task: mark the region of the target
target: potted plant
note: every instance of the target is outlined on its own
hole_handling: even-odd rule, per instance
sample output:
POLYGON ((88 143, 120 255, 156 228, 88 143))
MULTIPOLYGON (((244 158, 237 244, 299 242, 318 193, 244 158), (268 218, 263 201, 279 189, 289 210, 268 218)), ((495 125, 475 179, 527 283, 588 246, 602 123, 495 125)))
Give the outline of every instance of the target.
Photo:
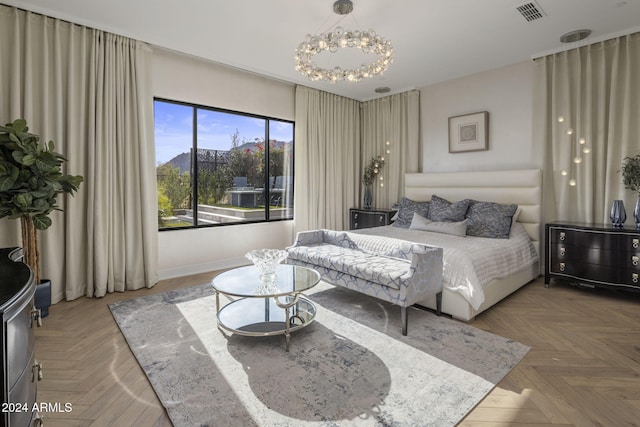
POLYGON ((45 230, 51 226, 52 221, 49 215, 53 210, 60 210, 56 203, 57 196, 62 193, 72 194, 77 190, 84 177, 62 174, 62 166, 66 159, 60 154, 54 151, 54 142, 40 143, 40 136, 28 132, 26 120, 18 119, 0 128, 0 218, 20 219, 23 256, 24 261, 34 272, 36 283, 40 284, 40 271, 37 244, 37 230, 45 230))
POLYGON ((636 225, 636 228, 640 228, 640 153, 632 157, 625 157, 620 171, 622 175, 624 187, 633 191, 638 195, 638 197, 634 211, 634 217, 636 225))

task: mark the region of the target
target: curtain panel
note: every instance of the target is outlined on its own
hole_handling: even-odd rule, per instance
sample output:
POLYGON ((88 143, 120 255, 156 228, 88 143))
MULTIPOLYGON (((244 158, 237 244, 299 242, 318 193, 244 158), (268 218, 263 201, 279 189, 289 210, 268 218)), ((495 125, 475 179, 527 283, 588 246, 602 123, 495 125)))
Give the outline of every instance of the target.
POLYGON ((362 129, 362 159, 365 166, 372 157, 384 156, 385 164, 380 174, 383 179, 378 181, 373 187, 373 207, 388 209, 404 195, 404 174, 419 172, 420 149, 419 144, 420 92, 416 90, 405 92, 361 103, 362 129))
MULTIPOLYGON (((66 197, 59 203, 64 211, 52 213, 53 227, 39 233, 42 275, 52 281, 52 302, 84 296, 102 296, 109 292, 153 286, 157 281, 157 212, 153 130, 153 98, 150 73, 151 49, 144 43, 11 7, 0 5, 0 120, 7 123, 21 117, 28 121, 31 131, 56 143, 56 149, 68 159, 64 172, 85 177, 75 197, 66 197)), ((0 222, 0 242, 2 246, 19 245, 19 222, 5 219, 0 222)))
POLYGON ((640 153, 640 51, 640 32, 561 52, 535 60, 534 105, 534 145, 544 166, 544 220, 563 220, 602 223, 610 223, 610 209, 615 198, 624 200, 628 212, 633 210, 638 195, 625 189, 619 172, 624 158, 640 153))
POLYGON ((301 231, 319 228, 327 228, 341 230, 348 228, 348 208, 358 206, 358 191, 361 174, 360 137, 360 107, 358 101, 302 86, 296 86, 295 121, 295 188, 294 203, 295 231, 301 231))

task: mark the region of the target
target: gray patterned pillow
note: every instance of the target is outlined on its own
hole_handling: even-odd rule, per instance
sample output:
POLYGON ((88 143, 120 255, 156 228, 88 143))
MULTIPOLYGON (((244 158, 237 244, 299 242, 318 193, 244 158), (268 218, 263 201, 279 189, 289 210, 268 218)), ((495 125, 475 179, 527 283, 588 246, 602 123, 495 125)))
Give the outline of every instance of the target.
POLYGON ((403 197, 400 202, 398 209, 397 218, 393 225, 402 228, 409 228, 414 215, 412 214, 417 213, 423 217, 427 217, 430 207, 430 202, 419 202, 403 197))
POLYGON ((468 224, 466 235, 480 237, 508 239, 512 223, 512 219, 519 206, 515 204, 508 205, 490 202, 484 202, 472 200, 467 214, 468 224))
POLYGON ((471 200, 466 199, 458 202, 452 203, 435 195, 433 195, 431 199, 431 204, 427 218, 432 221, 443 222, 460 222, 464 220, 470 201, 471 200))

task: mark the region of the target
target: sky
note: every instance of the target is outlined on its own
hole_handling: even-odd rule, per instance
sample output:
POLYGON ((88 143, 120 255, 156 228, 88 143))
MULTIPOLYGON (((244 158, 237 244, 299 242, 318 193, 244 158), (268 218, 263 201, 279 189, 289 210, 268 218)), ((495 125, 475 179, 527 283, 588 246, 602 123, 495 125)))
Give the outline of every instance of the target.
MULTIPOLYGON (((258 118, 208 110, 198 109, 198 147, 202 148, 222 150, 229 150, 232 145, 232 136, 238 129, 239 143, 256 141, 256 139, 263 140, 265 133, 265 120, 258 118)), ((159 101, 154 101, 156 164, 161 164, 167 162, 177 155, 189 151, 192 146, 193 108, 189 106, 159 101)), ((274 140, 289 142, 293 140, 293 124, 271 120, 270 139, 274 140)))

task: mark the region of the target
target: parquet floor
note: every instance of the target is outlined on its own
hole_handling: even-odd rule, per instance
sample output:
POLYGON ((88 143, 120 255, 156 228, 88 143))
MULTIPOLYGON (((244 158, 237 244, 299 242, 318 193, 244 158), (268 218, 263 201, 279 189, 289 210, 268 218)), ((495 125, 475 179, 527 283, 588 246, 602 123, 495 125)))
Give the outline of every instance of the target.
MULTIPOLYGON (((459 425, 466 427, 540 426, 640 426, 640 294, 581 289, 557 283, 546 289, 539 278, 471 322, 477 327, 531 346, 532 350, 523 360, 459 425)), ((44 413, 46 427, 101 426, 167 426, 171 425, 153 390, 129 349, 107 307, 110 302, 208 282, 214 276, 210 273, 163 281, 151 289, 110 295, 101 299, 82 299, 53 305, 42 327, 36 330, 36 352, 44 367, 44 378, 39 384, 38 402, 71 404, 71 411, 44 413)))

